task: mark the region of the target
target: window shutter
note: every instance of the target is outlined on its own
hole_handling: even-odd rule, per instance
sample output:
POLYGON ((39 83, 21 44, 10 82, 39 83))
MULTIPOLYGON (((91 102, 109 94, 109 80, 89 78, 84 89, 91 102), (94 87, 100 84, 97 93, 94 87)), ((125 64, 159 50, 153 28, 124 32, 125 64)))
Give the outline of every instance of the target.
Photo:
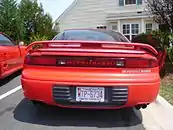
POLYGON ((119 6, 124 6, 124 0, 119 0, 119 6))
POLYGON ((138 5, 142 4, 142 0, 137 0, 137 5, 138 5))

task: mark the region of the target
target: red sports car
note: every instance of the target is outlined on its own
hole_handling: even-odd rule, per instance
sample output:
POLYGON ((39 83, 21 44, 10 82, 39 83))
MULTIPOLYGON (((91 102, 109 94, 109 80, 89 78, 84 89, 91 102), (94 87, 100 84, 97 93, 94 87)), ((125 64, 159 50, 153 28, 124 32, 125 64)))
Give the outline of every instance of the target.
POLYGON ((13 40, 9 38, 6 34, 0 32, 0 80, 6 77, 19 70, 23 68, 23 65, 25 53, 25 48, 27 47, 16 45, 13 40))
POLYGON ((35 104, 46 104, 60 107, 75 108, 102 109, 117 109, 127 107, 146 108, 146 106, 154 101, 158 94, 160 86, 160 82, 158 56, 159 55, 158 51, 151 46, 146 44, 134 43, 130 43, 121 33, 108 30, 80 29, 73 29, 69 30, 66 30, 59 34, 51 41, 40 41, 30 44, 27 49, 29 51, 25 59, 24 64, 21 81, 25 97, 30 100, 35 104))

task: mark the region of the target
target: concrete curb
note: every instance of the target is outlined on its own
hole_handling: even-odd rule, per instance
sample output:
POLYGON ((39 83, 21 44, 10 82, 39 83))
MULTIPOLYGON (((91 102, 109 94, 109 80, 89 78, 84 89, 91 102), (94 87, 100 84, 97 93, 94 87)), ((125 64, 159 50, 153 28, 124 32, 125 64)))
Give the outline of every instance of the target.
POLYGON ((158 95, 157 99, 145 109, 140 111, 142 112, 142 116, 143 124, 146 130, 173 130, 173 122, 172 124, 173 118, 173 106, 169 103, 162 97, 159 95, 158 95))
POLYGON ((156 100, 155 102, 156 104, 160 104, 164 106, 165 107, 170 108, 168 109, 173 109, 173 106, 167 101, 162 97, 159 95, 156 100))

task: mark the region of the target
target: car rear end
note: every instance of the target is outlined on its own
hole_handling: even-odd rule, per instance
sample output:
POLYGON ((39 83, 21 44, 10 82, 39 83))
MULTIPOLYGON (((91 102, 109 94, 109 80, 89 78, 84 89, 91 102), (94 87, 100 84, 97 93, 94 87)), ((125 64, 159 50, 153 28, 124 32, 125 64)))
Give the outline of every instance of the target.
POLYGON ((29 100, 42 102, 47 104, 61 107, 78 108, 103 109, 116 109, 126 107, 131 107, 135 106, 140 107, 145 107, 156 99, 159 91, 160 83, 159 68, 156 56, 158 52, 150 46, 142 44, 97 41, 98 42, 86 41, 63 41, 59 40, 57 41, 50 41, 36 42, 30 45, 30 47, 39 44, 44 45, 40 48, 34 49, 29 51, 25 59, 24 67, 21 80, 25 97, 29 99, 29 100))

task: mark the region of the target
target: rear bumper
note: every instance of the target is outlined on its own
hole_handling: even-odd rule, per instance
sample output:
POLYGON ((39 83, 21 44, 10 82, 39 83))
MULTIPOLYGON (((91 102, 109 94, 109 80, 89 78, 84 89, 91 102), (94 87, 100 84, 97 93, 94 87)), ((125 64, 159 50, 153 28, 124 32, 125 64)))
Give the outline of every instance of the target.
POLYGON ((118 83, 105 84, 93 83, 88 86, 88 83, 59 82, 53 81, 47 81, 39 80, 27 79, 22 77, 21 82, 22 80, 22 84, 24 95, 24 96, 30 100, 34 100, 43 102, 50 105, 53 105, 61 107, 76 108, 81 108, 102 109, 116 109, 126 107, 132 107, 136 105, 152 103, 156 98, 158 94, 160 86, 160 80, 159 78, 157 82, 143 83, 126 83, 116 84, 118 83), (82 86, 94 87, 93 86, 105 87, 105 102, 103 103, 80 103, 75 101, 75 86, 82 86), (117 89, 118 91, 122 89, 126 89, 124 90, 127 91, 127 98, 120 102, 119 101, 115 102, 112 101, 112 97, 111 95, 113 91, 113 89, 117 89), (57 98, 54 92, 54 89, 58 89, 58 87, 63 87, 61 86, 66 86, 69 90, 70 94, 68 98, 64 97, 63 99, 57 99, 57 98))

